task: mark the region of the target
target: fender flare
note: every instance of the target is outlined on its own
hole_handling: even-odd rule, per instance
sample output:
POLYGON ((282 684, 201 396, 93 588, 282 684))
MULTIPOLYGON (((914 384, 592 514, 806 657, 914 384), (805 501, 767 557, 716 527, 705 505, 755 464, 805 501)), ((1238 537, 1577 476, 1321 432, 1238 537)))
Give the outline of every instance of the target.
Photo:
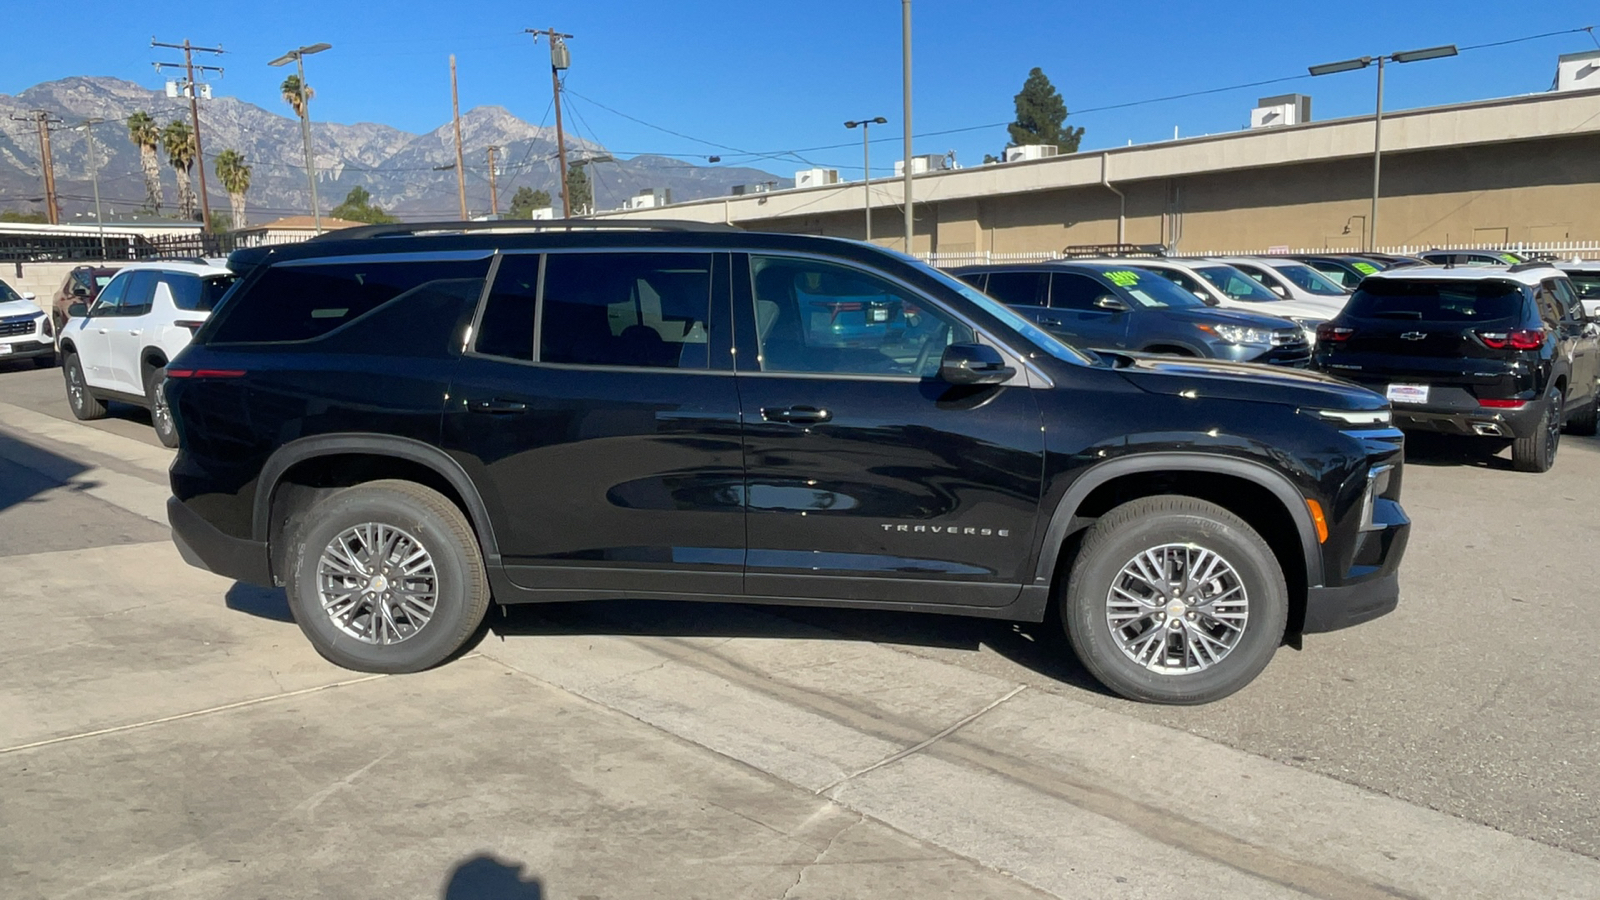
POLYGON ((255 539, 264 542, 270 539, 272 497, 283 475, 296 464, 319 457, 356 453, 393 457, 424 466, 446 480, 461 496, 486 558, 497 558, 499 552, 491 518, 479 490, 459 463, 439 448, 411 438, 361 433, 333 433, 297 439, 279 448, 268 458, 258 478, 253 508, 252 528, 255 539))
POLYGON ((1039 553, 1035 576, 1036 583, 1048 585, 1053 576, 1060 550, 1070 532, 1078 509, 1093 490, 1118 477, 1157 471, 1209 472, 1242 478, 1269 490, 1283 505, 1294 522, 1300 539, 1308 587, 1320 587, 1324 581, 1321 547, 1304 497, 1286 476, 1264 464, 1240 458, 1193 452, 1165 452, 1132 455, 1096 464, 1078 477, 1069 487, 1057 505, 1047 527, 1039 553))

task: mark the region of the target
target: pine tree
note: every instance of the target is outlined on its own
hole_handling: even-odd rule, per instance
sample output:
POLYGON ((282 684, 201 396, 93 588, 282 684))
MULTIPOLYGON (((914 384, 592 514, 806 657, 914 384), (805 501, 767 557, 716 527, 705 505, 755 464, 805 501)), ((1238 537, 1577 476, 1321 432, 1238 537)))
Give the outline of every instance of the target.
POLYGON ((1063 154, 1077 152, 1083 133, 1083 128, 1063 127, 1069 113, 1062 98, 1039 67, 1034 67, 1030 72, 1020 92, 1015 95, 1016 121, 1007 127, 1012 145, 1055 144, 1063 154))
POLYGON ((513 219, 527 219, 531 217, 534 210, 550 207, 552 203, 550 194, 544 190, 535 190, 525 186, 518 188, 511 201, 508 216, 513 219))
POLYGON ((373 224, 382 224, 398 222, 397 218, 385 212, 378 206, 372 203, 370 192, 358 185, 351 189, 344 201, 330 211, 329 215, 334 218, 373 224))
POLYGON ((567 191, 570 208, 566 211, 568 216, 581 215, 592 207, 593 201, 593 186, 586 172, 587 166, 574 166, 569 169, 567 180, 567 191))

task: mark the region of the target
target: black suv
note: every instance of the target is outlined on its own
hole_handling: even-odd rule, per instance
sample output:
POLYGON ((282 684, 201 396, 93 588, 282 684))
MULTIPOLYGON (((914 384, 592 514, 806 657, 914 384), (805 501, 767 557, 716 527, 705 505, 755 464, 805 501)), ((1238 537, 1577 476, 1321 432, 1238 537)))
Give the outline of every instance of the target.
POLYGON ((1085 348, 1134 351, 1299 367, 1308 367, 1312 355, 1305 334, 1294 322, 1274 316, 1215 307, 1159 274, 1138 268, 1136 263, 1073 263, 968 266, 952 270, 952 274, 1008 305, 1067 342, 1085 348))
POLYGON ((1573 434, 1596 434, 1600 373, 1600 327, 1591 322, 1565 274, 1544 262, 1504 267, 1411 267, 1368 276, 1337 318, 1318 327, 1317 367, 1385 393, 1393 403, 1396 422, 1402 428, 1513 439, 1513 464, 1522 471, 1544 472, 1554 463, 1563 424, 1573 434))
POLYGON ((253 584, 286 586, 296 621, 323 656, 348 668, 415 672, 451 657, 473 637, 488 604, 646 597, 855 607, 1033 620, 1059 614, 1083 663, 1112 689, 1138 699, 1189 704, 1221 697, 1251 681, 1284 641, 1361 622, 1393 609, 1409 524, 1399 504, 1402 439, 1381 396, 1320 374, 1205 361, 1081 354, 966 284, 902 255, 848 240, 630 221, 588 224, 371 226, 286 246, 236 251, 229 262, 242 278, 165 373, 181 445, 171 470, 173 537, 189 562, 253 584))

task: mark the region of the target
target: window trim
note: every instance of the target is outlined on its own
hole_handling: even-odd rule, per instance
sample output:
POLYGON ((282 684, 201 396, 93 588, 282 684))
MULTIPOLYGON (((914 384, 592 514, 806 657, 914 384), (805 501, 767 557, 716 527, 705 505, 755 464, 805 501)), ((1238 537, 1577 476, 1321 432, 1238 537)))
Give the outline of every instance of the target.
MULTIPOLYGON (((1017 370, 1017 376, 999 386, 1007 386, 1049 389, 1054 387, 1054 381, 1026 355, 1017 351, 1011 343, 996 337, 990 329, 982 327, 943 301, 912 285, 895 275, 876 268, 867 268, 857 261, 823 253, 786 250, 760 250, 738 249, 731 252, 736 256, 742 256, 750 307, 745 313, 753 324, 755 316, 755 289, 750 259, 755 256, 777 256, 805 260, 817 260, 867 272, 892 283, 970 328, 981 340, 989 343, 1005 355, 1017 370)), ((848 373, 816 373, 764 372, 759 369, 747 370, 738 367, 737 326, 734 333, 735 373, 744 376, 882 381, 905 383, 922 383, 925 379, 916 376, 848 373)), ((737 324, 739 299, 737 291, 733 297, 733 313, 737 324)), ((759 335, 756 335, 757 351, 754 355, 759 361, 759 335)))

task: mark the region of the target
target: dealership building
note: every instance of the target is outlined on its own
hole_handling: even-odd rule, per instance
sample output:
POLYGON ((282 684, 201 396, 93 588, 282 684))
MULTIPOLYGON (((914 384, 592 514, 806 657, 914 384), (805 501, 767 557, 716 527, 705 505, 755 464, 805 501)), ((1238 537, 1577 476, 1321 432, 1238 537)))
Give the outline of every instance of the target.
MULTIPOLYGON (((1262 99, 1247 130, 1059 156, 1017 153, 1018 160, 962 169, 940 169, 940 158, 917 158, 913 181, 915 232, 911 252, 948 257, 1037 253, 1074 245, 1117 243, 1161 244, 1178 253, 1361 248, 1367 238, 1373 185, 1374 116, 1311 122, 1309 99, 1293 95, 1262 99)), ((1600 245, 1600 51, 1561 56, 1556 85, 1545 93, 1386 113, 1382 117, 1382 188, 1375 239, 1379 247, 1405 249, 1483 244, 1553 248, 1600 245)), ((864 186, 812 170, 796 178, 801 186, 601 215, 725 222, 756 230, 864 238, 864 186)), ((903 250, 903 181, 897 177, 871 181, 875 242, 903 250)))

